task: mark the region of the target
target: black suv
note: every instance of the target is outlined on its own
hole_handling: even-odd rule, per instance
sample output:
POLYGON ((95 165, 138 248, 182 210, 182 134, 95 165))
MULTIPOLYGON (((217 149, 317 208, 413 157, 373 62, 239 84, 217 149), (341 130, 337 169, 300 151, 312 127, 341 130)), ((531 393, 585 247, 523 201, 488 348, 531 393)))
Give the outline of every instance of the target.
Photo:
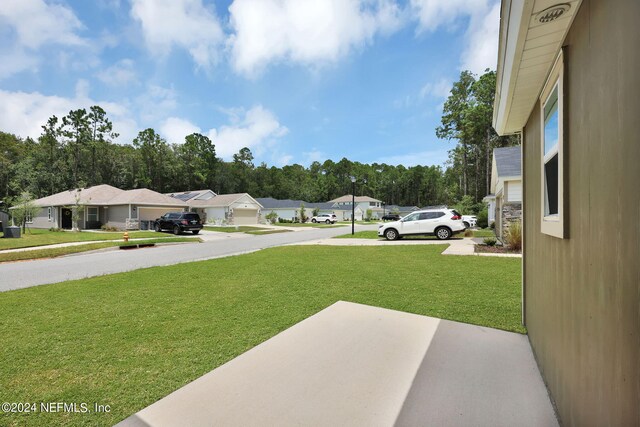
POLYGON ((163 230, 170 230, 177 235, 182 233, 185 231, 190 231, 194 234, 198 234, 203 227, 199 216, 197 213, 187 212, 179 212, 175 213, 168 213, 159 218, 155 221, 154 228, 157 233, 163 230))
POLYGON ((388 215, 384 215, 382 218, 383 221, 396 221, 400 219, 400 216, 397 214, 386 214, 388 215))

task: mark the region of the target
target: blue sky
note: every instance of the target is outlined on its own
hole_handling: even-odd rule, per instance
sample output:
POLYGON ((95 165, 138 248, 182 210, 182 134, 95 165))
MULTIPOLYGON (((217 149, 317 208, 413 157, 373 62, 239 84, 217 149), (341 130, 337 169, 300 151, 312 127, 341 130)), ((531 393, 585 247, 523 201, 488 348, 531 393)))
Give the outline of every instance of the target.
POLYGON ((116 142, 129 144, 138 131, 151 126, 171 143, 181 143, 188 133, 198 132, 211 136, 219 155, 227 160, 243 146, 249 146, 258 162, 279 166, 346 157, 353 161, 411 165, 443 164, 452 144, 434 137, 448 90, 463 68, 480 74, 485 68, 495 69, 498 42, 499 2, 495 0, 236 0, 232 1, 174 0, 105 0, 87 1, 3 0, 0 4, 0 130, 37 138, 46 119, 54 114, 64 116, 69 110, 98 104, 106 110, 120 136, 116 142))

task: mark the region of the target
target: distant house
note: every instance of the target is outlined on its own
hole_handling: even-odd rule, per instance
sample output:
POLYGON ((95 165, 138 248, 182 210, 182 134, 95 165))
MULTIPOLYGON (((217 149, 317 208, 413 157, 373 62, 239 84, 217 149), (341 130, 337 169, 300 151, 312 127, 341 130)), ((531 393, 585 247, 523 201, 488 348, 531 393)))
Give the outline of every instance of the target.
POLYGON ((518 133, 522 135, 524 211, 522 281, 523 319, 536 360, 557 410, 561 426, 640 426, 640 225, 640 164, 640 72, 640 1, 572 0, 557 2, 542 1, 502 0, 500 34, 493 126, 500 135, 518 133))
POLYGON ((389 205, 385 205, 387 206, 383 206, 383 213, 385 214, 398 213, 402 218, 410 213, 421 209, 417 206, 409 206, 389 205))
POLYGON ((494 148, 492 159, 491 188, 490 188, 491 194, 485 198, 489 205, 489 222, 494 221, 496 236, 503 241, 505 232, 508 228, 510 223, 514 221, 521 221, 522 217, 522 195, 521 150, 521 146, 494 148))
MULTIPOLYGON (((368 210, 370 210, 373 218, 380 219, 383 215, 382 201, 366 196, 355 196, 355 220, 363 220, 368 210)), ((345 195, 329 201, 328 203, 332 203, 335 206, 346 210, 346 219, 350 220, 351 216, 353 196, 351 195, 345 195)))
POLYGON ((246 193, 228 194, 218 195, 211 190, 185 191, 184 192, 168 193, 168 196, 182 201, 187 204, 190 210, 199 214, 202 220, 211 223, 224 223, 232 225, 254 225, 259 223, 261 219, 262 209, 262 205, 255 199, 246 193))
POLYGON ((65 191, 35 200, 34 203, 41 208, 38 214, 27 220, 29 227, 46 229, 53 228, 72 229, 72 214, 73 206, 77 203, 85 206, 77 224, 80 229, 100 229, 103 225, 120 229, 145 229, 149 227, 149 223, 165 213, 182 211, 187 209, 186 203, 148 189, 123 190, 104 184, 87 188, 65 191))
POLYGON ((318 213, 335 213, 339 220, 343 220, 345 209, 339 209, 331 203, 317 203, 307 202, 300 200, 265 198, 258 198, 256 199, 263 207, 263 217, 273 212, 277 214, 279 219, 292 220, 299 217, 301 204, 303 204, 306 211, 305 214, 308 218, 312 216, 314 209, 318 209, 318 213))

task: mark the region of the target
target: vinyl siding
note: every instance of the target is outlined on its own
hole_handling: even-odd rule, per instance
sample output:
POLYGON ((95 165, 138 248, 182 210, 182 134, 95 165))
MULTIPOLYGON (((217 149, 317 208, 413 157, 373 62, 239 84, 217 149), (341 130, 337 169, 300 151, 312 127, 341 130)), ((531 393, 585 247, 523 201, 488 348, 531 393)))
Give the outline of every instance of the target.
POLYGON ((522 180, 517 181, 507 181, 505 184, 507 196, 507 202, 522 202, 522 180))
POLYGON ((561 239, 540 233, 541 197, 540 105, 535 106, 524 130, 524 261, 525 317, 531 343, 542 374, 557 405, 562 425, 640 425, 640 237, 640 168, 637 163, 640 158, 640 95, 640 27, 636 22, 640 14, 640 2, 626 1, 584 0, 566 39, 565 74, 565 193, 567 238, 561 239))

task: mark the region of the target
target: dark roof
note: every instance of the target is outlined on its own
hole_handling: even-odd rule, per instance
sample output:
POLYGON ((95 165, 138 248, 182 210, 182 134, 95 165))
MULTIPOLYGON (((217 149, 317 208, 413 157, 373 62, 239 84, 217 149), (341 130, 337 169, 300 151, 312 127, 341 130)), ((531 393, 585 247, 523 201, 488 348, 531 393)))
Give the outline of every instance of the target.
POLYGON ((306 209, 312 209, 316 208, 326 210, 340 210, 340 208, 333 205, 333 203, 323 202, 325 203, 315 203, 307 202, 299 200, 283 199, 283 200, 271 198, 255 198, 265 209, 299 209, 301 204, 305 204, 304 205, 306 209))
POLYGON ((493 152, 495 158, 497 173, 498 177, 521 176, 521 146, 511 147, 495 148, 493 152))

